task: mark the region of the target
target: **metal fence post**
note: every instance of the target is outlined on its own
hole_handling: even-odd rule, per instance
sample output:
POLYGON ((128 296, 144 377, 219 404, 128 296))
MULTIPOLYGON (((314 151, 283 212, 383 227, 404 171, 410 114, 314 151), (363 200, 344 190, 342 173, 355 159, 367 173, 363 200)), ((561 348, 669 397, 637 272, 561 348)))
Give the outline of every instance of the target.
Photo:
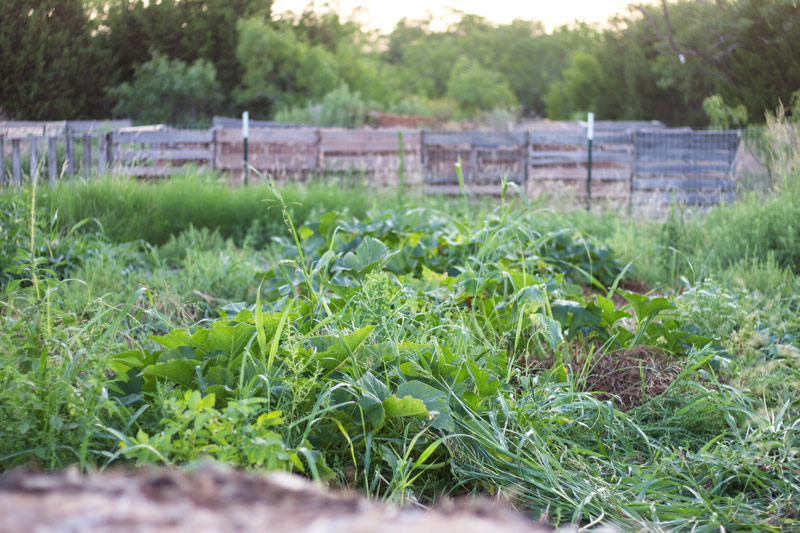
POLYGON ((594 131, 594 114, 590 112, 588 116, 587 136, 588 146, 587 173, 587 194, 586 207, 587 211, 590 210, 591 204, 591 186, 592 164, 592 155, 594 131))
POLYGON ((248 151, 249 123, 249 113, 245 111, 242 116, 243 147, 243 158, 244 162, 243 177, 244 186, 247 187, 248 183, 249 170, 248 151))

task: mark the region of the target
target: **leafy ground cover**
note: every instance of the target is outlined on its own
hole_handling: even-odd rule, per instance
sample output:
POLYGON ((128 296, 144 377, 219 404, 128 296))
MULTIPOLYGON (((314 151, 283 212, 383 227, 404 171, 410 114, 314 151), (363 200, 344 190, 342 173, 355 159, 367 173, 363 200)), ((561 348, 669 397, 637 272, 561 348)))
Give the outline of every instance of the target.
MULTIPOLYGON (((206 458, 242 467, 299 472, 318 481, 354 488, 376 498, 423 506, 446 495, 503 493, 524 511, 555 524, 618 523, 626 528, 782 530, 799 526, 800 365, 797 281, 791 270, 766 260, 724 267, 771 274, 762 293, 741 285, 735 276, 706 278, 670 267, 665 246, 614 252, 588 234, 602 235, 604 218, 564 217, 525 205, 416 202, 390 196, 347 202, 344 194, 314 197, 314 189, 260 189, 261 197, 208 184, 138 185, 104 183, 3 197, 0 405, 0 469, 27 466, 50 470, 76 463, 88 470, 120 463, 182 465, 206 458), (264 208, 271 223, 254 230, 236 215, 211 208, 212 199, 221 206, 264 208), (96 215, 75 198, 98 197, 96 215), (153 199, 148 212, 136 215, 142 198, 153 199), (207 206, 205 227, 190 226, 207 206), (297 203, 304 196, 318 200, 313 209, 297 203), (130 212, 130 229, 113 221, 130 212), (125 189, 131 201, 113 193, 125 189), (147 238, 136 241, 132 227, 147 238)), ((635 242, 663 238, 673 220, 636 234, 635 242)), ((605 234, 607 242, 619 242, 621 223, 605 234)))

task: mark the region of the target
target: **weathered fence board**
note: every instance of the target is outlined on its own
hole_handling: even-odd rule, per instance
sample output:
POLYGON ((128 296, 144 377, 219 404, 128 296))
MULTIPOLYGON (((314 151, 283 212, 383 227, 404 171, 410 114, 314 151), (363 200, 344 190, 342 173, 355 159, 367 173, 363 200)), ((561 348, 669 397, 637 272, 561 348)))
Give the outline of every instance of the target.
POLYGON ((57 146, 57 138, 51 135, 48 139, 48 181, 50 185, 55 184, 58 174, 58 165, 57 161, 58 157, 57 146))
POLYGON ((38 138, 32 138, 29 143, 29 176, 31 183, 36 182, 38 179, 39 170, 38 147, 38 138))
MULTIPOLYGON (((422 182, 426 191, 450 193, 460 191, 456 163, 460 162, 464 186, 470 194, 499 194, 504 180, 518 184, 529 194, 564 194, 580 200, 587 195, 588 147, 584 128, 576 127, 568 131, 484 131, 450 132, 403 130, 400 138, 397 130, 352 130, 300 127, 256 127, 262 124, 251 120, 248 164, 255 170, 278 179, 293 179, 311 176, 362 176, 371 184, 422 182)), ((649 123, 630 123, 644 129, 633 131, 614 122, 597 129, 592 150, 592 198, 658 204, 676 199, 693 205, 730 200, 734 192, 733 163, 739 142, 738 132, 696 132, 688 129, 668 130, 649 123)), ((48 180, 52 184, 59 178, 58 148, 65 146, 64 174, 68 177, 76 173, 74 142, 82 143, 81 173, 86 177, 109 169, 121 175, 148 177, 167 176, 185 173, 187 162, 211 167, 235 177, 243 173, 243 142, 239 119, 233 119, 236 127, 201 130, 174 130, 163 126, 128 128, 109 133, 57 134, 16 138, 0 137, 0 165, 7 154, 11 153, 11 177, 15 184, 21 183, 21 157, 29 155, 34 178, 43 154, 37 142, 46 140, 48 180), (2 146, 4 141, 12 141, 10 153, 2 146)), ((98 124, 109 125, 100 121, 74 125, 91 133, 98 124)), ((70 123, 47 123, 69 130, 70 123)), ((19 127, 40 127, 36 123, 19 127)))
POLYGON ((113 161, 113 172, 126 176, 158 177, 183 174, 187 171, 181 164, 188 162, 204 164, 208 166, 214 166, 215 162, 217 135, 216 130, 177 130, 161 128, 149 130, 144 129, 114 132, 110 135, 109 159, 113 161))
POLYGON ((115 174, 124 176, 147 177, 164 177, 180 175, 187 172, 187 168, 179 167, 160 167, 156 166, 150 167, 123 167, 125 166, 115 168, 115 174))
POLYGON ((734 201, 734 192, 714 192, 680 191, 663 192, 653 191, 636 191, 633 195, 633 204, 639 206, 645 206, 650 205, 659 206, 668 205, 673 201, 693 206, 701 206, 716 205, 722 203, 729 203, 734 201))
POLYGON ((636 138, 637 151, 649 149, 676 150, 680 149, 693 151, 724 150, 735 152, 738 146, 739 140, 738 132, 717 132, 695 131, 685 131, 677 132, 663 131, 661 132, 638 132, 636 138))
POLYGON ((0 132, 0 187, 4 186, 6 181, 5 168, 5 136, 0 132))
POLYGON ((12 184, 16 186, 21 185, 21 139, 12 139, 12 184))
POLYGON ((74 141, 71 135, 67 135, 65 139, 65 174, 68 178, 74 176, 74 156, 74 141))
POLYGON ((710 189, 728 192, 734 191, 735 184, 733 179, 701 178, 635 178, 633 184, 633 189, 637 191, 642 190, 693 190, 710 189))
POLYGON ((212 131, 208 130, 165 130, 161 131, 146 131, 112 132, 112 144, 140 143, 149 143, 153 144, 162 143, 170 144, 187 143, 211 143, 213 139, 212 131))
POLYGON ((84 179, 89 180, 91 176, 91 159, 92 147, 92 140, 88 133, 82 136, 82 171, 84 179))
POLYGON ((181 161, 200 160, 210 161, 214 159, 214 154, 213 150, 207 149, 190 149, 120 149, 117 157, 119 161, 163 160, 173 161, 177 160, 181 161))
POLYGON ((731 164, 710 164, 690 163, 680 164, 649 162, 636 162, 635 171, 637 175, 710 175, 723 174, 729 172, 731 168, 731 164))

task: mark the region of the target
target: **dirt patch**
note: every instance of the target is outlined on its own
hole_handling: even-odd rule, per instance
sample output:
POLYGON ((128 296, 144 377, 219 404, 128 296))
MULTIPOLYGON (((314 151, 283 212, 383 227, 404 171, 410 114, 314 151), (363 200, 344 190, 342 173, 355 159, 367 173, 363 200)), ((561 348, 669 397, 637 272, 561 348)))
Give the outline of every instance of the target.
MULTIPOLYGON (((567 363, 585 391, 593 393, 601 401, 612 400, 618 408, 624 411, 630 410, 663 393, 673 383, 680 373, 680 365, 668 354, 659 348, 649 347, 636 347, 631 349, 600 354, 598 350, 600 346, 599 341, 590 341, 587 351, 587 345, 578 345, 574 348, 571 360, 567 363), (588 351, 594 353, 587 366, 588 351)), ((527 370, 533 373, 552 368, 554 361, 552 357, 545 360, 531 358, 527 362, 527 370)))
POLYGON ((86 476, 73 472, 50 475, 16 472, 0 477, 0 532, 90 532, 94 533, 161 532, 181 533, 228 532, 250 532, 365 533, 377 531, 389 533, 438 533, 442 531, 518 533, 542 533, 553 529, 530 521, 504 504, 493 502, 454 504, 436 511, 404 510, 374 502, 352 494, 339 494, 328 492, 296 476, 277 473, 266 475, 249 474, 223 468, 206 466, 190 472, 167 469, 133 472, 120 471, 86 476))
MULTIPOLYGON (((604 401, 612 399, 620 409, 627 410, 640 406, 646 401, 663 393, 680 373, 680 367, 671 357, 658 348, 646 347, 637 347, 625 351, 608 353, 591 360, 585 382, 585 391, 596 393, 597 398, 604 401)), ((585 360, 577 360, 578 368, 582 368, 585 360)))

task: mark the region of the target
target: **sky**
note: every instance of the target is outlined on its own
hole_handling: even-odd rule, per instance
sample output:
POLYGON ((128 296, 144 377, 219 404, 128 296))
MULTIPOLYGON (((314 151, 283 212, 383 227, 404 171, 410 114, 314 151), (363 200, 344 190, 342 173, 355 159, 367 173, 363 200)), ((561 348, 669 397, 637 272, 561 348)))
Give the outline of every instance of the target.
MULTIPOLYGON (((481 15, 494 22, 507 23, 516 18, 540 20, 544 23, 547 30, 576 20, 588 22, 606 22, 609 17, 619 12, 626 12, 626 5, 631 1, 615 0, 339 0, 331 3, 341 15, 350 16, 356 8, 363 7, 364 11, 355 18, 368 26, 388 33, 399 19, 406 17, 412 20, 424 18, 429 9, 435 20, 444 20, 451 11, 451 7, 461 11, 481 15)), ((275 0, 273 4, 273 14, 289 10, 300 13, 308 3, 308 0, 275 0)), ((434 29, 441 29, 446 25, 446 21, 434 25, 434 29)), ((315 6, 319 7, 325 2, 317 1, 315 6)))

